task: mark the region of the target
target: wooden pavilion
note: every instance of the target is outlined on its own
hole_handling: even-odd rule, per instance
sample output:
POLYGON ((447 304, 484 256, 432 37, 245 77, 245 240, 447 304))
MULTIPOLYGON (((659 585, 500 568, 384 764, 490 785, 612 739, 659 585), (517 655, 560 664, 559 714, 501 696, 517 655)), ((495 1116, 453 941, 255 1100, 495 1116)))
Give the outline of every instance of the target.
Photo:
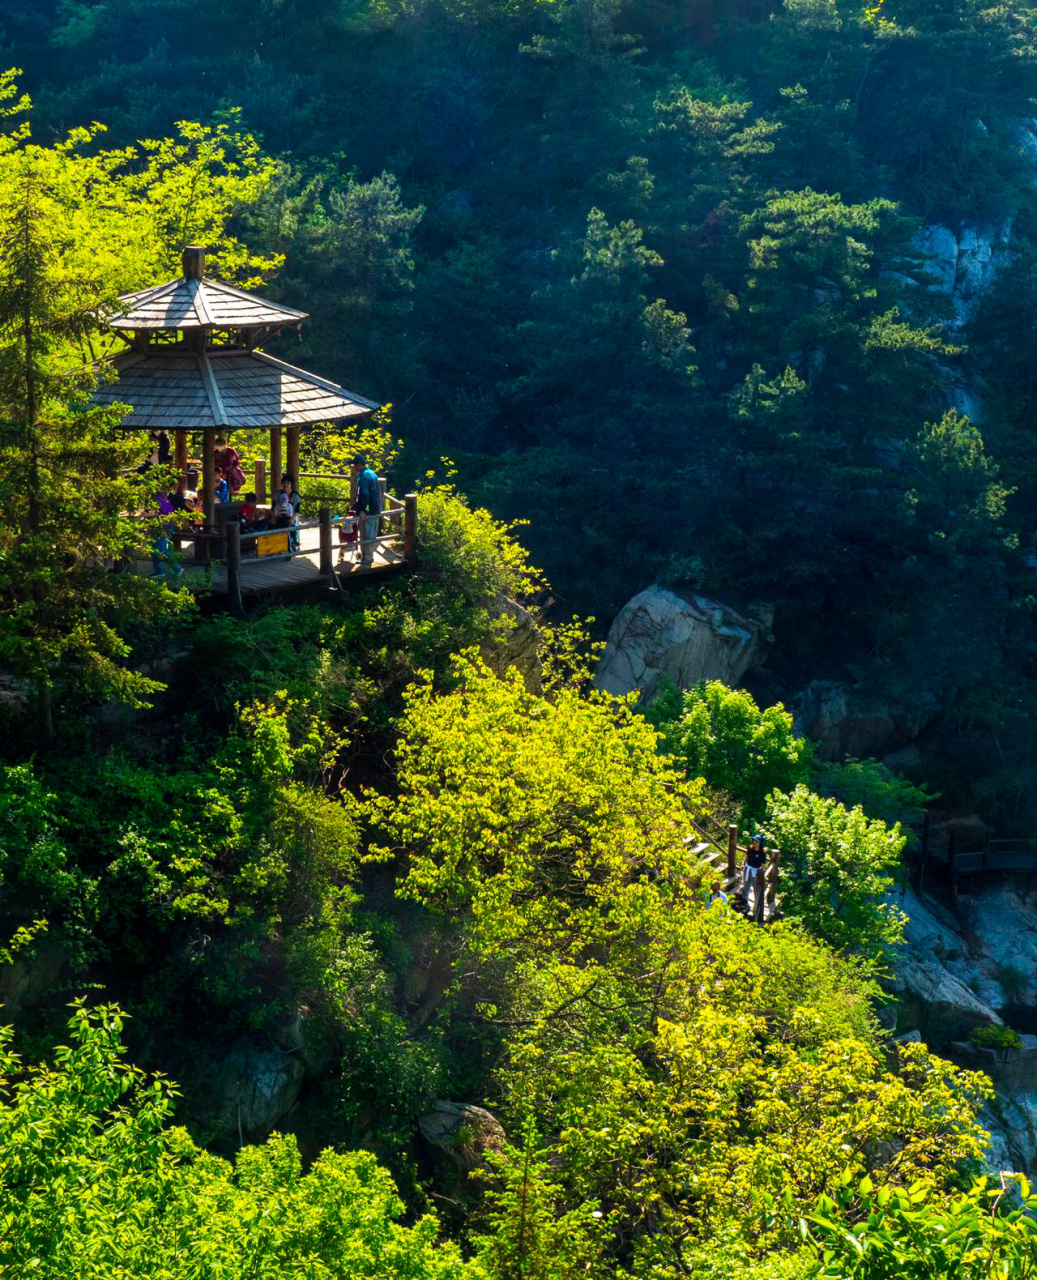
MULTIPOLYGON (((286 446, 287 468, 298 484, 300 432, 319 423, 347 419, 369 413, 380 406, 336 384, 266 354, 259 345, 286 328, 298 329, 308 314, 263 299, 204 275, 205 255, 201 247, 187 247, 182 254, 183 277, 121 298, 123 308, 107 324, 129 347, 108 362, 118 375, 97 387, 96 404, 128 403, 134 407, 124 420, 126 428, 173 433, 175 465, 186 474, 189 432, 201 434, 201 486, 205 525, 211 531, 215 524, 215 450, 217 435, 240 428, 269 431, 269 496, 272 501, 282 481, 282 445, 286 446)), ((256 492, 260 503, 268 494, 256 492)))

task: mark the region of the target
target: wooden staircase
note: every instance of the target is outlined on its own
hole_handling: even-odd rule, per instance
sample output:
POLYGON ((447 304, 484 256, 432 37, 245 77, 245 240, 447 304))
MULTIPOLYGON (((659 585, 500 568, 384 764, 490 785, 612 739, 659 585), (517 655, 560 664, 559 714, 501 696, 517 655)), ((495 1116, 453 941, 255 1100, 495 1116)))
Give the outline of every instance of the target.
MULTIPOLYGON (((724 892, 730 894, 740 887, 741 876, 739 868, 743 863, 747 850, 738 844, 738 828, 735 823, 725 827, 708 814, 693 820, 694 833, 684 837, 690 853, 703 867, 705 880, 715 878, 719 880, 724 892)), ((768 860, 762 869, 764 893, 764 903, 761 923, 770 923, 780 917, 780 900, 777 894, 779 874, 779 850, 767 848, 768 860)))

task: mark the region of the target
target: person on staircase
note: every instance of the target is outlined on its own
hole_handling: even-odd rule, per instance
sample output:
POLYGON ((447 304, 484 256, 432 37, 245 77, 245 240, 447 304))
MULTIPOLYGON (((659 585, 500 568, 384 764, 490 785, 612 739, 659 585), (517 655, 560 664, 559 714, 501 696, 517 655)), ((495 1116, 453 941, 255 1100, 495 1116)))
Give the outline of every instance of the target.
POLYGON ((753 838, 746 852, 742 870, 743 892, 748 903, 752 890, 752 918, 756 921, 762 923, 764 918, 765 877, 764 870, 767 858, 763 834, 757 833, 753 838))
POLYGON ((717 903, 728 904, 728 895, 723 892, 720 880, 714 880, 711 885, 710 892, 708 896, 707 903, 710 907, 717 903))

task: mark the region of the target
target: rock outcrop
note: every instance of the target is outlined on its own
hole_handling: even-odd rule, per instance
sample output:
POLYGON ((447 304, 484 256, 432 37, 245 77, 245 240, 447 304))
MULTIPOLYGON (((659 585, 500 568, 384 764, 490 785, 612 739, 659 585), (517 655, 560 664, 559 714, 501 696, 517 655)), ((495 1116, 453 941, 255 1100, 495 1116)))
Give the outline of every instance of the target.
POLYGON ((998 1024, 1002 1021, 997 1013, 969 983, 966 974, 953 971, 952 965, 965 951, 965 942, 954 926, 954 920, 929 898, 924 900, 909 890, 897 896, 896 904, 907 916, 904 945, 892 957, 892 986, 901 1000, 907 1021, 920 1030, 922 1039, 943 1047, 964 1036, 975 1026, 998 1024))
POLYGON ((491 616, 502 624, 502 634, 495 643, 484 646, 484 657, 493 670, 502 672, 508 668, 516 668, 521 674, 527 689, 532 692, 539 691, 541 683, 540 647, 542 636, 534 615, 523 606, 506 596, 500 596, 491 603, 490 610, 491 616))
POLYGON ((31 1005, 53 989, 58 981, 67 957, 64 946, 58 938, 45 935, 26 951, 16 955, 10 964, 0 966, 0 1003, 13 1013, 31 1005))
POLYGON ((895 901, 908 917, 904 945, 892 959, 893 986, 901 1004, 901 1024, 913 1029, 896 1040, 919 1037, 963 1066, 988 1073, 996 1085, 997 1097, 978 1117, 992 1138, 986 1162, 993 1171, 1012 1170, 1037 1175, 1037 1036, 1023 1033, 1023 1049, 1011 1051, 977 1049, 968 1042, 968 1031, 977 1025, 998 1023, 1019 1010, 1037 1010, 1037 898, 1002 886, 960 900, 960 920, 932 899, 906 890, 895 901))
POLYGON ((488 1152, 501 1150, 505 1141, 505 1130, 490 1112, 478 1106, 438 1099, 430 1111, 421 1117, 418 1122, 420 1132, 427 1142, 443 1153, 456 1167, 467 1173, 483 1166, 488 1152))
POLYGON ((998 270, 1008 263, 1012 229, 1012 218, 1006 218, 994 225, 966 226, 957 234, 948 227, 937 224, 928 226, 920 232, 916 243, 927 271, 934 279, 933 287, 948 295, 955 311, 951 328, 960 330, 973 319, 984 294, 990 287, 998 270))
POLYGON ((849 755, 858 758, 883 755, 909 745, 939 714, 939 705, 934 695, 923 690, 882 698, 864 695, 850 686, 835 681, 815 680, 794 701, 796 731, 811 739, 821 760, 837 760, 849 755))
POLYGON ((1032 1178, 1037 1172, 1037 1093, 1017 1093, 999 1089, 997 1098, 979 1113, 979 1123, 990 1133, 991 1141, 986 1156, 986 1165, 992 1172, 1015 1171, 1024 1173, 1032 1178))
POLYGON ((745 614, 693 592, 679 592, 655 585, 635 596, 624 606, 610 628, 607 644, 594 681, 600 689, 620 696, 637 690, 645 701, 653 698, 665 676, 681 689, 703 680, 721 679, 727 685, 736 685, 750 667, 764 661, 774 611, 767 605, 751 606, 745 614))

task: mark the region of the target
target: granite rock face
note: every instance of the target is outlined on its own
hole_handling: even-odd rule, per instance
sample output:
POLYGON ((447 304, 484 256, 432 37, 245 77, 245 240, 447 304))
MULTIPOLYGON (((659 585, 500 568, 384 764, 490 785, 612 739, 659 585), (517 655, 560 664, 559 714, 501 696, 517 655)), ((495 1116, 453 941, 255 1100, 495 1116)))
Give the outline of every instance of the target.
POLYGON ((994 1082, 998 1098, 979 1115, 980 1122, 992 1135, 986 1162, 991 1171, 1014 1170, 1037 1176, 1037 1036, 1022 1032, 1022 1050, 980 1050, 968 1042, 968 1032, 975 1026, 999 1023, 1037 1008, 1037 897, 1001 884, 973 896, 961 896, 957 917, 933 899, 905 889, 893 901, 906 915, 905 942, 892 959, 893 987, 900 1000, 901 1016, 913 1029, 896 1040, 922 1039, 966 1068, 984 1071, 994 1082))
POLYGON ((264 1137, 282 1122, 293 1109, 298 1099, 306 1072, 305 1066, 299 1057, 277 1049, 265 1049, 243 1044, 230 1052, 219 1067, 219 1112, 225 1129, 232 1134, 237 1130, 244 1139, 264 1137))
POLYGON ((657 692, 665 676, 679 688, 687 688, 702 680, 720 680, 730 686, 737 685, 748 669, 764 660, 774 610, 761 604, 744 613, 692 592, 678 592, 654 585, 630 599, 613 622, 595 680, 599 688, 620 696, 637 690, 646 702, 657 692))
POLYGON ((882 699, 864 696, 851 686, 836 681, 814 680, 795 700, 795 730, 811 739, 821 760, 839 760, 848 755, 857 758, 882 755, 908 746, 939 714, 939 705, 934 695, 922 690, 882 699))
POLYGON ((997 224, 965 226, 958 233, 940 224, 929 225, 918 234, 916 244, 927 272, 933 279, 932 287, 948 295, 954 310, 952 328, 960 330, 974 318, 983 296, 989 289, 998 270, 1008 263, 1012 231, 1012 218, 1006 218, 997 224))

